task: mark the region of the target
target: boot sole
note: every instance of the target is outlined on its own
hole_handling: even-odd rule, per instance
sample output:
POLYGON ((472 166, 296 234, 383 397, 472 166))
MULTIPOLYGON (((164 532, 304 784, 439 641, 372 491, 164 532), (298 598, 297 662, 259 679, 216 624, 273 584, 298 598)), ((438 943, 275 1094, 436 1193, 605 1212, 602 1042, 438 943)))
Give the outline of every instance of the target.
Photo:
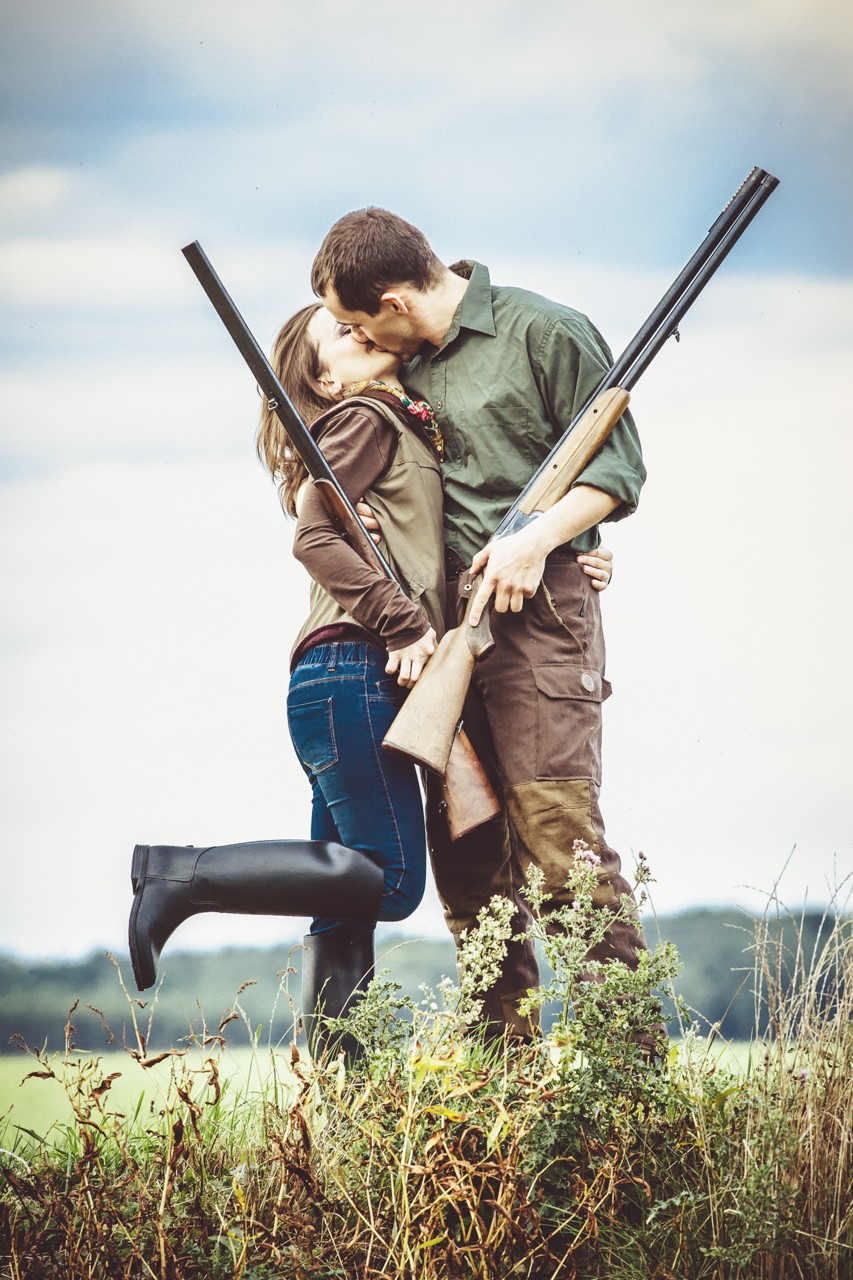
POLYGON ((131 872, 131 879, 134 892, 134 900, 131 908, 128 932, 129 950, 134 977, 138 991, 144 991, 154 985, 157 976, 148 965, 143 966, 137 945, 136 932, 137 919, 142 900, 142 893, 146 878, 149 846, 136 845, 133 852, 131 872))

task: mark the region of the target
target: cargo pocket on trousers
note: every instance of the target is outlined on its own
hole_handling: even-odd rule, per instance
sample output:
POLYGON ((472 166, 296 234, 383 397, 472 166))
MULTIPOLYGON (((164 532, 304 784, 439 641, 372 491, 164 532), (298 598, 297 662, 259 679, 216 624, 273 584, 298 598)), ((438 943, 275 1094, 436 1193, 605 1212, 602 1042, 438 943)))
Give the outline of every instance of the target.
POLYGON ((597 670, 588 667, 555 664, 530 668, 537 691, 536 777, 541 779, 556 778, 588 778, 599 786, 601 782, 601 703, 610 695, 610 685, 597 670))

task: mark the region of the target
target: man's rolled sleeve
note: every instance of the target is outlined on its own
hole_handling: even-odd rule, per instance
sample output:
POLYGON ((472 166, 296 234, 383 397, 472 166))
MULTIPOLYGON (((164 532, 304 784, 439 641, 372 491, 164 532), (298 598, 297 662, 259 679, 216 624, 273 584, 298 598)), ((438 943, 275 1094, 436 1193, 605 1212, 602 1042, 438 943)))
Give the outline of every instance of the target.
POLYGON ((632 514, 637 508, 640 492, 646 476, 646 470, 642 461, 636 429, 630 411, 626 410, 599 451, 591 460, 577 478, 573 485, 588 485, 601 490, 619 500, 619 505, 605 518, 609 521, 616 521, 632 514))

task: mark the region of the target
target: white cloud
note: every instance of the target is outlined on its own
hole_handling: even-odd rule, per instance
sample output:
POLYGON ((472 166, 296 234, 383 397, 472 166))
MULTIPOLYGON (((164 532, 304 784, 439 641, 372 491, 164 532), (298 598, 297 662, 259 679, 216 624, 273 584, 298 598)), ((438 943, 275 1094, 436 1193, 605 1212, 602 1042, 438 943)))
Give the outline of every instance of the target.
POLYGON ((112 350, 82 367, 59 362, 44 371, 23 372, 0 379, 0 412, 4 421, 3 439, 6 456, 20 468, 50 470, 81 459, 200 455, 209 450, 229 453, 249 447, 255 426, 250 380, 237 359, 230 369, 225 354, 222 365, 187 356, 182 363, 172 358, 135 357, 130 340, 117 361, 112 350))
POLYGON ((54 211, 69 195, 73 186, 73 178, 68 169, 58 166, 35 165, 13 170, 0 176, 0 218, 4 224, 18 224, 54 211))
MULTIPOLYGON (((606 0, 582 12, 553 0, 528 6, 521 22, 517 4, 437 1, 428 20, 387 0, 376 0, 368 15, 342 0, 282 10, 274 0, 257 0, 238 9, 226 2, 176 8, 164 0, 90 4, 84 23, 78 13, 34 0, 16 11, 9 32, 8 74, 20 78, 17 105, 28 100, 33 116, 62 125, 84 120, 98 137, 133 138, 128 157, 146 174, 146 139, 153 139, 163 158, 160 182, 191 201, 187 175, 209 192, 239 172, 244 203, 258 187, 280 193, 286 209, 312 151, 328 182, 349 183, 358 169, 390 154, 397 170, 440 188, 448 174, 480 173, 507 196, 516 176, 531 187, 559 188, 558 177, 581 182, 598 160, 612 172, 612 200, 642 143, 642 160, 693 121, 703 137, 691 156, 698 170, 735 122, 746 141, 755 113, 790 123, 806 119, 813 139, 841 137, 852 107, 848 73, 853 37, 841 0, 742 3, 731 0, 706 8, 659 0, 640 9, 626 0, 606 0), (495 130, 509 143, 509 164, 496 168, 495 130), (100 109, 95 83, 108 91, 107 109, 100 109), (459 168, 461 142, 469 169, 459 168), (512 144, 519 135, 527 154, 512 144)), ((115 147, 101 144, 97 163, 116 160, 115 147)), ((147 182, 138 194, 149 206, 156 202, 147 182)))
POLYGON ((130 302, 135 306, 165 308, 185 298, 175 260, 163 244, 131 236, 114 237, 110 239, 81 239, 63 240, 52 236, 41 239, 15 239, 0 248, 0 286, 13 303, 37 307, 86 309, 123 306, 130 302))
MULTIPOLYGON (((527 7, 522 23, 514 0, 469 0, 463 7, 453 0, 435 0, 426 23, 421 13, 404 11, 392 0, 375 0, 367 14, 343 0, 318 0, 311 8, 290 6, 285 16, 277 0, 247 0, 238 12, 228 0, 206 0, 205 5, 176 8, 166 0, 131 0, 119 10, 107 0, 88 4, 86 22, 76 10, 56 11, 47 0, 33 0, 14 15, 9 36, 25 51, 41 49, 47 71, 69 69, 87 77, 115 58, 115 47, 135 49, 140 68, 149 60, 169 69, 162 79, 161 90, 174 93, 173 74, 215 90, 218 102, 227 101, 238 68, 255 67, 255 90, 261 101, 282 97, 281 69, 297 69, 315 60, 326 66, 326 75, 315 83, 318 94, 347 68, 350 72, 349 92, 390 84, 398 97, 417 92, 428 59, 429 80, 444 87, 475 82, 481 87, 494 72, 496 57, 511 58, 516 75, 504 85, 511 95, 519 88, 528 97, 561 83, 601 84, 602 68, 608 77, 644 78, 646 87, 657 69, 660 81, 673 85, 686 72, 698 80, 701 66, 725 49, 763 55, 755 70, 759 75, 780 51, 794 53, 820 48, 827 67, 843 72, 853 41, 844 0, 755 0, 747 6, 737 0, 722 0, 711 9, 658 0, 639 9, 628 0, 602 0, 593 11, 581 12, 556 0, 539 0, 527 7), (44 39, 49 16, 55 41, 44 39)), ((241 85, 237 98, 242 107, 246 98, 241 85)))
MULTIPOLYGON (((659 874, 658 907, 738 898, 746 881, 768 889, 796 841, 789 900, 821 895, 835 856, 851 865, 848 762, 853 705, 845 639, 849 635, 847 361, 853 326, 851 283, 796 274, 801 253, 846 270, 851 26, 839 0, 726 0, 710 9, 654 0, 651 8, 610 0, 583 11, 558 3, 436 3, 425 18, 380 0, 366 13, 341 0, 283 9, 277 0, 178 6, 159 0, 93 0, 85 9, 34 0, 9 12, 3 53, 9 171, 0 180, 0 278, 7 300, 0 396, 5 454, 20 482, 5 484, 0 525, 4 590, 2 759, 6 791, 0 821, 7 885, 0 908, 4 943, 32 954, 122 944, 130 847, 137 840, 208 841, 306 833, 308 790, 289 749, 283 715, 287 651, 304 607, 304 580, 292 564, 272 488, 251 456, 256 404, 247 372, 178 252, 198 235, 262 344, 308 294, 307 272, 316 239, 342 209, 377 200, 422 223, 448 258, 475 251, 499 281, 522 284, 587 310, 618 352, 705 232, 692 226, 697 206, 726 198, 749 164, 786 160, 781 191, 683 324, 683 343, 663 351, 634 394, 651 476, 637 517, 607 533, 618 554, 616 583, 605 599, 615 697, 607 712, 605 813, 617 848, 645 848, 659 874), (668 262, 672 268, 615 270, 613 262, 668 262), (765 242, 776 273, 756 270, 765 242)), ((212 919, 188 925, 185 939, 279 937, 281 925, 212 919)), ((437 920, 434 900, 412 927, 437 920)))

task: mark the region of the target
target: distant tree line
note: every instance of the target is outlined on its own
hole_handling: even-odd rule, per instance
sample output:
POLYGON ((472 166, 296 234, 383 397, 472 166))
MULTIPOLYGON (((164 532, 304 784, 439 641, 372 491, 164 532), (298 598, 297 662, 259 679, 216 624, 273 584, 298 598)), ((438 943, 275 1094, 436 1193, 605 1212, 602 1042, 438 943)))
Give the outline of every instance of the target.
MULTIPOLYGON (((259 1034, 262 1044, 289 1041, 299 1008, 301 950, 296 939, 274 948, 235 948, 213 953, 167 952, 161 966, 164 981, 157 991, 138 996, 127 957, 115 957, 128 991, 123 993, 116 967, 103 952, 79 961, 31 961, 0 954, 0 1052, 9 1052, 18 1040, 54 1051, 64 1048, 66 1031, 80 1050, 99 1051, 113 1041, 135 1044, 131 1012, 146 1036, 152 1049, 162 1049, 223 1031, 230 1044, 240 1044, 259 1034)), ((644 922, 650 947, 662 940, 675 944, 683 965, 676 982, 676 993, 702 1031, 717 1023, 725 1037, 746 1040, 756 1031, 755 992, 763 980, 754 970, 753 947, 758 920, 740 910, 702 908, 644 922)), ((380 943, 377 970, 384 970, 415 1002, 422 998, 422 985, 435 988, 443 977, 456 975, 451 941, 394 937, 380 943)), ((817 911, 763 921, 774 941, 774 981, 793 984, 821 946, 833 923, 817 911)), ((666 1013, 673 1015, 673 1001, 665 996, 666 1013)), ((826 998, 833 999, 830 982, 826 998)))

